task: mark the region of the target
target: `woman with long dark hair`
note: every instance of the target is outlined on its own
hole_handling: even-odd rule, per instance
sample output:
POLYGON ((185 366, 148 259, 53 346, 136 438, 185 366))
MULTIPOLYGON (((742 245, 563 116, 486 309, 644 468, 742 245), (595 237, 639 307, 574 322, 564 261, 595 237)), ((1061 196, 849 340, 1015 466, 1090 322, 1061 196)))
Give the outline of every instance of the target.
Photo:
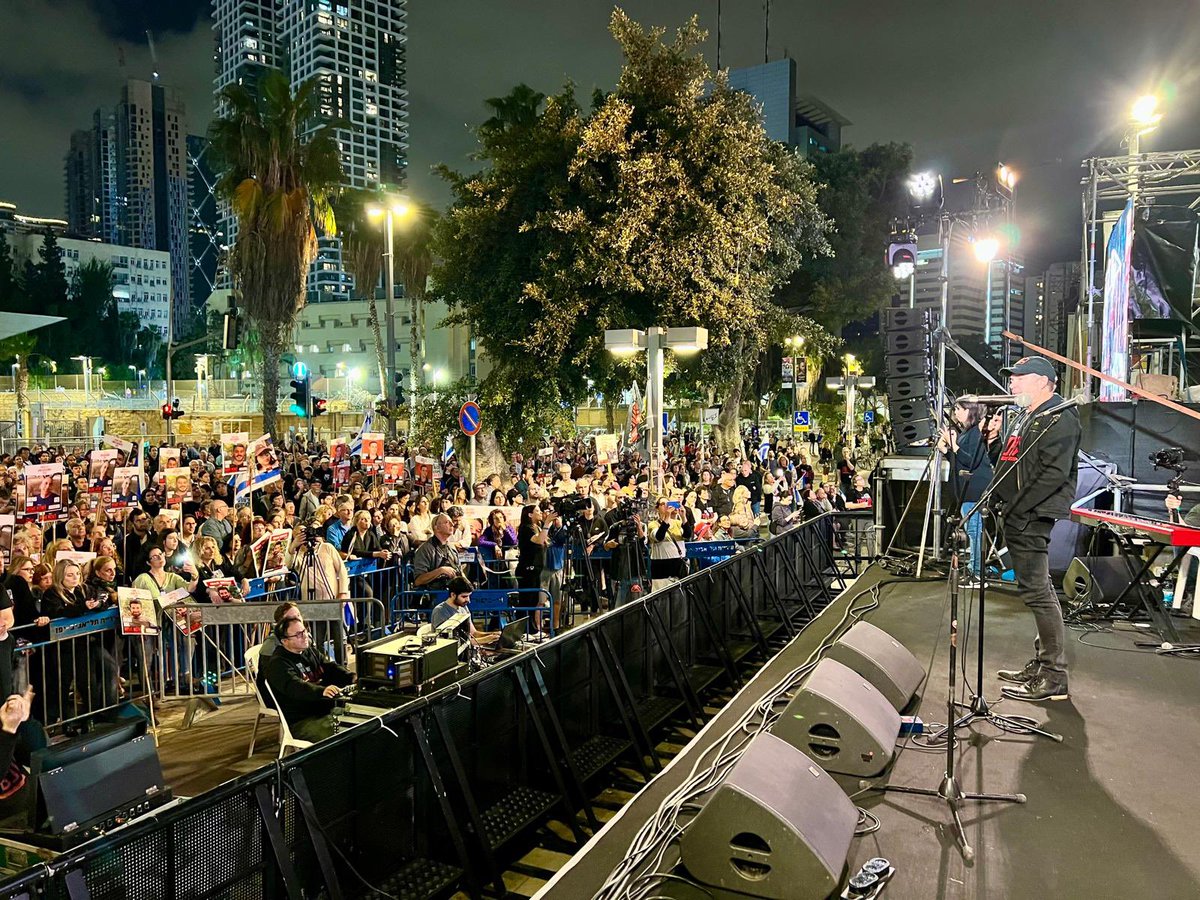
MULTIPOLYGON (((993 468, 982 426, 988 411, 983 404, 959 402, 953 407, 952 416, 955 428, 943 427, 937 446, 948 457, 951 475, 962 516, 966 517, 982 496, 992 478, 993 468)), ((981 513, 977 511, 964 521, 964 525, 970 544, 970 573, 976 579, 981 578, 984 552, 983 523, 981 513)))

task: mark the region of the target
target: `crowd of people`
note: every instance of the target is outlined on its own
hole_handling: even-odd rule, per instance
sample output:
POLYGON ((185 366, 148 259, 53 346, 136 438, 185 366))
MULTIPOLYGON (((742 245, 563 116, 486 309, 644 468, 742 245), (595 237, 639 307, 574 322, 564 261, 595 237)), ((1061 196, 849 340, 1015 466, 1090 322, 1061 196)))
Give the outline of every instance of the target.
MULTIPOLYGON (((251 599, 264 565, 251 549, 266 533, 289 531, 280 562, 291 574, 301 600, 349 600, 353 592, 347 562, 373 558, 379 567, 409 566, 415 605, 429 604, 457 578, 465 576, 478 586, 527 591, 537 632, 567 623, 569 604, 564 596, 563 571, 570 552, 582 581, 582 610, 599 612, 684 573, 687 541, 754 539, 825 511, 869 507, 871 500, 864 480, 845 457, 837 465, 804 445, 763 438, 747 430, 741 448, 721 454, 689 432, 669 436, 662 494, 652 489, 649 469, 641 452, 625 452, 613 463, 598 460, 589 440, 560 440, 529 458, 514 454, 508 467, 471 484, 453 459, 429 481, 406 479, 389 482, 356 455, 349 458, 349 477, 335 484, 335 468, 325 445, 281 447, 280 475, 237 505, 219 444, 182 446, 178 465, 189 468, 188 494, 168 503, 156 445, 145 449, 145 490, 124 508, 113 508, 89 487, 89 452, 63 446, 26 448, 0 458, 0 515, 14 514, 15 526, 0 544, 6 552, 6 592, 0 592, 0 697, 13 693, 14 630, 30 645, 46 642, 50 621, 111 608, 122 585, 146 590, 158 609, 123 610, 126 633, 161 625, 162 598, 184 590, 194 603, 220 602, 208 585, 215 579, 233 579, 251 599), (67 485, 62 513, 52 521, 25 517, 15 503, 24 466, 61 462, 67 485), (95 554, 81 564, 74 553, 95 554)), ((405 458, 407 473, 419 472, 415 459, 427 452, 400 442, 387 446, 387 455, 405 458)), ((276 573, 262 586, 267 589, 289 576, 276 573)))

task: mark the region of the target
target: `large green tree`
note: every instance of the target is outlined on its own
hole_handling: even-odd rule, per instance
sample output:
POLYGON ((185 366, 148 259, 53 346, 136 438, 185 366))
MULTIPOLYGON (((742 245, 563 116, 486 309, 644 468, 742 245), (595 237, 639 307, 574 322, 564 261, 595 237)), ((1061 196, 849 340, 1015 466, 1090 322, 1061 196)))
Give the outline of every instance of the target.
POLYGON ((219 93, 224 112, 210 126, 211 147, 221 172, 217 191, 230 202, 238 221, 238 234, 228 261, 234 286, 251 323, 259 333, 262 351, 261 390, 265 429, 276 436, 281 356, 305 302, 307 272, 317 250, 317 228, 332 235, 336 226, 329 197, 344 177, 335 128, 344 124, 320 120, 316 79, 305 82, 293 92, 285 74, 271 69, 258 80, 253 91, 243 84, 229 85, 219 93))
POLYGON ((745 379, 768 340, 770 296, 804 259, 828 250, 809 165, 795 152, 768 140, 750 100, 710 71, 698 49, 705 36, 693 18, 666 44, 663 30, 646 30, 617 10, 610 25, 626 61, 612 93, 595 97, 590 113, 581 112, 570 87, 547 99, 525 87, 489 104, 495 114, 479 131, 479 157, 489 165, 475 176, 451 176, 457 199, 438 234, 436 284, 461 320, 470 323, 495 367, 481 389, 481 398, 501 403, 508 415, 519 416, 535 404, 574 402, 587 395, 589 378, 608 396, 631 379, 604 351, 604 330, 655 325, 702 325, 711 333, 702 377, 722 392, 726 441, 732 440, 745 379))

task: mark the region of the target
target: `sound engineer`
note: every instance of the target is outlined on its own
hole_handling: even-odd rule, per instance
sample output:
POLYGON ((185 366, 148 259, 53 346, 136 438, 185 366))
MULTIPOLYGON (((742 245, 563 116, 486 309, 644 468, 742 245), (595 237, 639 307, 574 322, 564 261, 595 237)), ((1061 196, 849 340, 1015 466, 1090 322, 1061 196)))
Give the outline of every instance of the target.
POLYGON ((456 630, 456 634, 465 635, 466 640, 478 646, 490 646, 498 640, 500 632, 483 633, 476 629, 469 615, 468 605, 473 588, 472 582, 460 574, 451 579, 447 588, 449 593, 449 597, 432 610, 430 624, 435 633, 441 626, 463 610, 468 610, 468 619, 456 630))
POLYGON ((286 719, 293 735, 301 740, 318 741, 335 733, 335 723, 332 714, 335 698, 342 689, 354 681, 354 674, 332 660, 313 644, 305 623, 298 617, 286 616, 274 628, 279 647, 264 663, 266 681, 277 702, 279 711, 286 719))

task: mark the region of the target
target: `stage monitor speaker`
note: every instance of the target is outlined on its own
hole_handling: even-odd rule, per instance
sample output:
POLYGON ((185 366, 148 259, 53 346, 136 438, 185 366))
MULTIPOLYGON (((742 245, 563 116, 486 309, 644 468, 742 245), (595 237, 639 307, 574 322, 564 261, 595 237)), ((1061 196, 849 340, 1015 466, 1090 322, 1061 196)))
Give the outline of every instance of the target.
POLYGON ((904 354, 898 353, 885 355, 885 375, 889 378, 896 378, 915 377, 928 380, 931 376, 932 370, 932 361, 930 356, 924 353, 916 353, 904 354))
POLYGON ((892 759, 900 729, 900 715, 891 703, 865 678, 843 664, 832 659, 824 659, 816 665, 772 729, 774 734, 813 757, 829 772, 864 777, 875 776, 882 772, 892 759))
POLYGON ((857 822, 857 809, 836 782, 803 752, 768 732, 752 738, 743 754, 685 830, 680 841, 680 858, 691 876, 708 887, 749 897, 779 900, 821 900, 835 893, 841 880, 857 822))
MULTIPOLYGON (((1131 572, 1129 565, 1122 556, 1103 556, 1099 557, 1075 557, 1070 564, 1063 580, 1064 592, 1071 606, 1079 606, 1089 602, 1103 604, 1112 603, 1132 581, 1136 572, 1131 572)), ((1144 585, 1134 590, 1151 590, 1144 585)))
POLYGON ((929 381, 920 377, 894 377, 887 379, 887 390, 889 399, 891 402, 916 399, 926 397, 929 391, 929 381))
POLYGON ((915 695, 925 676, 925 671, 915 656, 888 633, 863 620, 851 627, 830 649, 825 657, 843 664, 871 682, 897 711, 902 710, 915 695))

